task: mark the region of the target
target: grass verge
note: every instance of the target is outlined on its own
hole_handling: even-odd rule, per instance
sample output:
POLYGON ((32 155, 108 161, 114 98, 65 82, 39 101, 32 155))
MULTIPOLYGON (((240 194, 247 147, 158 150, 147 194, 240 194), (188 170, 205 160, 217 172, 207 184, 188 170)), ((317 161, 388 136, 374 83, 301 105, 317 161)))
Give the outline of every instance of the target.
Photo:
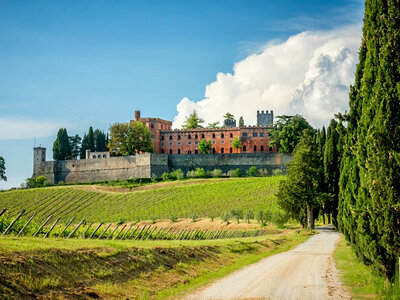
POLYGON ((61 244, 53 243, 52 247, 35 243, 33 238, 16 239, 8 238, 1 240, 0 265, 0 294, 7 298, 23 297, 56 298, 60 297, 75 298, 117 298, 156 299, 175 298, 224 276, 244 266, 255 262, 264 257, 287 250, 306 240, 310 235, 293 231, 286 235, 276 235, 251 238, 214 241, 179 241, 173 242, 159 241, 126 242, 87 241, 66 241, 61 244), (18 250, 18 243, 31 246, 23 248, 28 250, 18 250), (67 246, 71 242, 73 246, 67 246))
POLYGON ((334 252, 334 257, 336 266, 339 271, 341 281, 343 282, 352 295, 353 299, 400 299, 400 291, 398 286, 385 282, 385 278, 376 272, 370 267, 365 265, 357 258, 350 245, 345 240, 343 236, 334 252))

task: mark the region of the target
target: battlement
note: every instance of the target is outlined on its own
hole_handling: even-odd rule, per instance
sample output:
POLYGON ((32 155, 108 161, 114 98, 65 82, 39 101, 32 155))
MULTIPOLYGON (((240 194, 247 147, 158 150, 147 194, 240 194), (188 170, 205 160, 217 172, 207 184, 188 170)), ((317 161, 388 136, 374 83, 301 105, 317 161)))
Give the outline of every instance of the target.
POLYGON ((262 109, 261 113, 258 109, 257 112, 257 125, 260 126, 272 126, 273 124, 273 113, 272 109, 271 111, 266 110, 265 113, 262 109))

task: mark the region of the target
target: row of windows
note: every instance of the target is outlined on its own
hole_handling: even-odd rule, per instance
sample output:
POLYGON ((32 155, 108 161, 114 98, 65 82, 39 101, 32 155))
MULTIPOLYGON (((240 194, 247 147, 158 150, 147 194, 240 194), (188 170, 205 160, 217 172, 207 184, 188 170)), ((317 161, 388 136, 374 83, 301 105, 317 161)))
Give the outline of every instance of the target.
POLYGON ((101 154, 97 155, 98 156, 94 155, 92 157, 93 159, 98 158, 103 158, 101 157, 105 158, 108 156, 106 154, 100 155, 101 154))
MULTIPOLYGON (((194 145, 198 145, 198 143, 200 142, 196 141, 195 140, 194 145)), ((192 145, 192 142, 187 142, 187 145, 192 145)), ((171 146, 174 144, 171 142, 169 142, 169 146, 171 146)), ((177 145, 180 146, 181 144, 181 142, 177 142, 177 145)), ((164 142, 161 142, 161 146, 164 146, 164 142)), ((217 141, 212 141, 212 144, 215 144, 216 142, 217 141)), ((221 141, 221 144, 224 144, 225 142, 226 141, 221 141)), ((230 144, 232 144, 232 141, 229 141, 230 144)))
MULTIPOLYGON (((259 137, 257 136, 264 137, 265 137, 265 133, 264 132, 260 132, 259 134, 256 132, 254 132, 252 136, 255 137, 259 137)), ((247 132, 243 132, 243 137, 247 137, 248 135, 248 133, 247 132)), ((225 137, 224 133, 221 133, 220 137, 223 138, 225 137)), ((216 134, 214 132, 212 135, 212 138, 215 138, 216 136, 216 134)), ((192 137, 192 135, 190 133, 188 136, 188 139, 191 139, 192 137)), ((234 137, 232 133, 230 133, 229 136, 231 138, 233 138, 234 137)), ((172 140, 173 138, 173 136, 171 135, 169 135, 169 139, 172 140)), ((194 137, 196 139, 198 139, 198 135, 196 133, 194 137)), ((181 139, 181 135, 178 135, 177 138, 179 140, 181 139)), ((205 134, 203 134, 202 133, 201 138, 205 138, 205 134)), ((161 139, 163 140, 166 138, 163 136, 161 136, 161 139)), ((271 135, 269 134, 268 134, 269 136, 271 135)))
MULTIPOLYGON (((253 150, 255 151, 253 152, 264 152, 264 146, 260 146, 259 151, 258 150, 257 146, 254 146, 253 150)), ((248 151, 247 150, 246 146, 243 146, 242 151, 244 152, 248 151)), ((199 150, 197 148, 195 151, 194 149, 194 154, 199 154, 199 150)), ((220 153, 224 153, 225 149, 224 148, 220 148, 220 153)), ((214 148, 212 148, 212 153, 215 154, 216 154, 216 149, 214 148)), ((272 152, 273 150, 272 146, 268 148, 269 152, 272 152)), ((233 153, 233 149, 232 146, 229 150, 229 153, 233 153)), ((177 154, 181 154, 181 149, 177 149, 177 154)), ((169 154, 173 154, 173 150, 171 149, 169 149, 169 154)), ((187 154, 192 154, 192 151, 188 149, 187 154)), ((164 150, 161 150, 161 153, 164 153, 164 150)))

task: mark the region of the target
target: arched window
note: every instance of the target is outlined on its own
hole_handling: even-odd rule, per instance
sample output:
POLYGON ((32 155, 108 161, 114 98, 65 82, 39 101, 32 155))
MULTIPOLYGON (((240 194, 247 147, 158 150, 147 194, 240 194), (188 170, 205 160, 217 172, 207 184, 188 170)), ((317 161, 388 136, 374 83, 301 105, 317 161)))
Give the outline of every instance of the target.
POLYGON ((191 134, 189 134, 188 137, 188 139, 191 139, 191 134))
POLYGON ((153 130, 154 127, 154 124, 152 123, 151 122, 150 126, 153 130))
POLYGON ((246 152, 246 146, 243 146, 243 152, 246 152))
POLYGON ((224 148, 221 148, 221 153, 224 153, 224 148))
POLYGON ((181 150, 179 148, 178 150, 178 154, 181 154, 181 150))
POLYGON ((198 150, 196 148, 195 153, 196 154, 198 154, 198 150))
POLYGON ((164 153, 164 149, 161 149, 161 153, 164 153))
POLYGON ((101 158, 101 155, 98 155, 98 158, 101 158))
POLYGON ((230 135, 231 139, 233 136, 233 134, 231 132, 230 135))
POLYGON ((257 146, 255 144, 254 148, 254 152, 257 152, 257 146))
POLYGON ((215 148, 212 148, 212 153, 215 154, 216 152, 215 148))
POLYGON ((224 138, 224 133, 222 133, 221 136, 221 138, 224 138))
POLYGON ((169 152, 169 154, 172 154, 172 149, 170 149, 169 152))
POLYGON ((213 138, 215 138, 215 134, 213 132, 212 137, 213 138))
POLYGON ((103 158, 106 158, 106 154, 103 154, 103 158))
POLYGON ((272 152, 273 151, 272 147, 269 147, 269 152, 272 152))
POLYGON ((231 146, 230 150, 230 153, 233 153, 233 148, 231 146))
POLYGON ((202 134, 202 138, 205 138, 205 136, 206 135, 202 134))
POLYGON ((170 134, 169 139, 172 140, 172 135, 171 136, 170 134))
POLYGON ((96 158, 96 154, 95 156, 94 154, 92 158, 96 158))
POLYGON ((178 140, 182 139, 181 138, 180 134, 179 136, 178 134, 178 140))
POLYGON ((164 136, 163 137, 162 135, 161 140, 164 140, 164 136))
POLYGON ((264 152, 264 146, 261 146, 260 149, 261 152, 264 152))
POLYGON ((195 135, 195 139, 198 139, 198 135, 196 133, 195 135))

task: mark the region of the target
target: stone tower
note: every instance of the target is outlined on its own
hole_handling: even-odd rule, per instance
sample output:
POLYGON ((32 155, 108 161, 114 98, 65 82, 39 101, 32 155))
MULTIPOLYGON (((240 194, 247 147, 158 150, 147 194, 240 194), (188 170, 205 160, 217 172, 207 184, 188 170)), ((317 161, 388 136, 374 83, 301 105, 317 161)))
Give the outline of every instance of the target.
POLYGON ((270 113, 267 109, 267 111, 257 111, 257 126, 272 126, 273 124, 273 112, 271 109, 270 113))
POLYGON ((34 147, 33 150, 33 171, 34 175, 37 174, 39 174, 41 171, 40 166, 41 168, 42 162, 43 164, 46 160, 46 148, 42 147, 34 147))
POLYGON ((225 127, 228 128, 235 128, 236 126, 236 121, 235 119, 231 120, 226 120, 225 118, 224 123, 225 127))

